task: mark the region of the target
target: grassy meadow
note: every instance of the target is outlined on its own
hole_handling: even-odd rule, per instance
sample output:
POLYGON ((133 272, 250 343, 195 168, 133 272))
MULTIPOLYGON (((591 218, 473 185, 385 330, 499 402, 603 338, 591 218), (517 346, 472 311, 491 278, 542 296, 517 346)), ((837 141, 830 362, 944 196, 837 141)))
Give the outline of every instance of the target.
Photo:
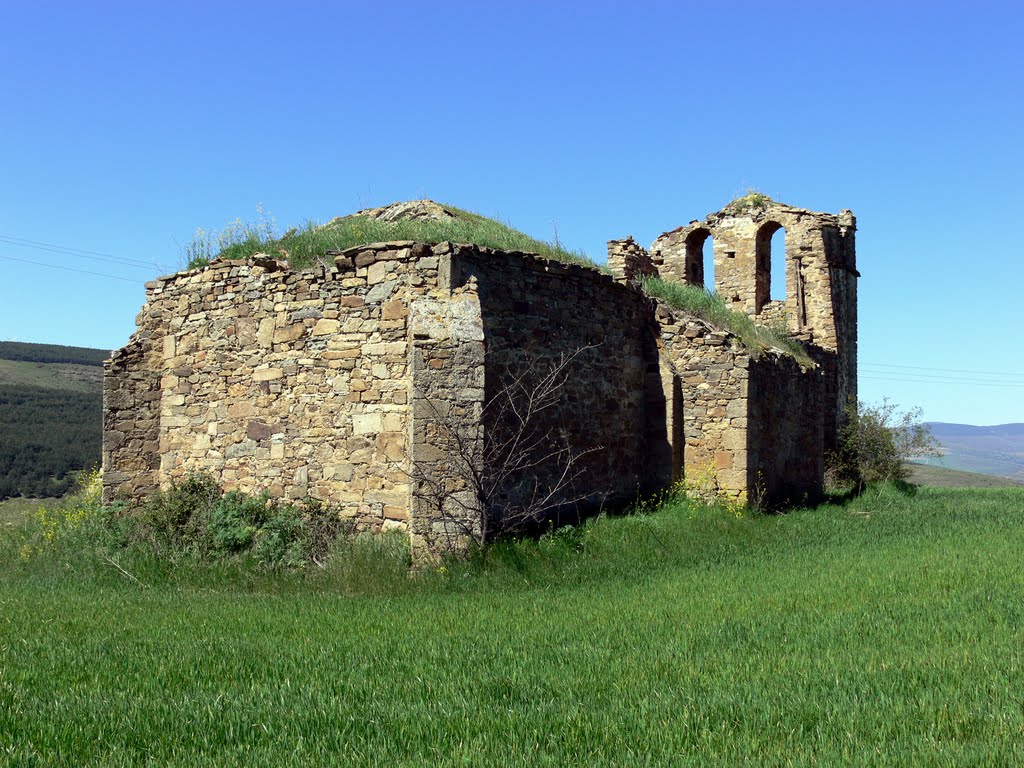
POLYGON ((1015 487, 1024 490, 1024 484, 1004 476, 971 472, 923 463, 912 462, 907 464, 909 472, 908 478, 913 484, 940 487, 1015 487))
POLYGON ((31 519, 0 506, 0 540, 0 764, 21 765, 738 765, 1006 765, 1024 762, 1024 493, 1018 489, 900 489, 883 487, 850 501, 774 516, 740 514, 673 501, 632 516, 602 518, 534 540, 498 544, 482 556, 410 574, 395 540, 342 547, 323 570, 260 573, 237 563, 171 567, 138 555, 114 555, 59 543, 26 558, 18 554, 33 535, 31 519))

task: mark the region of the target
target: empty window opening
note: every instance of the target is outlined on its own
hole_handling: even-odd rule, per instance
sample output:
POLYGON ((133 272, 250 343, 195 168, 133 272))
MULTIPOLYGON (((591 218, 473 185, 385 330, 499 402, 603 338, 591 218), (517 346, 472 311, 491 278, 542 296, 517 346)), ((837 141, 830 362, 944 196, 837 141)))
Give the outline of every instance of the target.
POLYGON ((755 312, 759 314, 768 302, 773 299, 786 301, 785 232, 780 223, 768 221, 758 230, 755 243, 755 312), (775 235, 781 236, 777 241, 775 235))
POLYGON ((685 242, 685 269, 684 280, 690 284, 703 286, 710 291, 714 288, 713 239, 708 229, 697 229, 690 233, 685 242))
POLYGON ((780 227, 772 236, 769 244, 770 252, 770 268, 771 272, 770 283, 770 300, 784 302, 787 298, 787 274, 786 251, 786 234, 785 229, 780 227))
POLYGON ((715 288, 714 255, 714 238, 710 235, 704 240, 702 253, 703 273, 704 277, 703 284, 708 292, 713 292, 715 288))

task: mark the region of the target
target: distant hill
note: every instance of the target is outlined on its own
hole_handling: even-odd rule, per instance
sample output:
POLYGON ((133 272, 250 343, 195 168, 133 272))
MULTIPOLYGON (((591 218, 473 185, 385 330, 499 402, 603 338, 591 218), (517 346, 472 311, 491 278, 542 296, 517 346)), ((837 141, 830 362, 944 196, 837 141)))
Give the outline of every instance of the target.
POLYGON ((914 459, 920 463, 965 471, 1005 477, 1020 482, 1024 482, 1024 424, 1017 423, 989 426, 979 426, 939 422, 927 423, 937 440, 942 444, 942 454, 940 458, 914 459))
POLYGON ((110 355, 107 350, 14 342, 0 342, 0 499, 19 496, 41 497, 62 495, 73 487, 76 473, 100 464, 103 359, 110 355))
POLYGON ((78 347, 5 341, 0 341, 0 359, 12 361, 22 361, 42 363, 66 363, 102 367, 104 360, 108 358, 110 353, 106 350, 78 347))

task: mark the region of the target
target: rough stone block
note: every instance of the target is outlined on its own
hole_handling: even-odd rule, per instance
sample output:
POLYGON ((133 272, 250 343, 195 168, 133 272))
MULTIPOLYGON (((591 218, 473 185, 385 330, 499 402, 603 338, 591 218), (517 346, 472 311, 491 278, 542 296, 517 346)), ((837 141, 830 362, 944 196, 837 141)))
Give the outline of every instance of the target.
POLYGON ((352 419, 353 433, 357 435, 379 433, 382 428, 382 414, 378 413, 365 413, 363 414, 353 414, 352 419))
POLYGON ((276 328, 273 333, 273 343, 285 343, 294 341, 302 337, 306 329, 301 323, 297 323, 276 328))
POLYGON ((338 320, 332 319, 320 319, 316 324, 312 330, 312 336, 322 336, 336 333, 339 329, 341 324, 338 320))
POLYGON ((397 284, 397 280, 388 280, 373 286, 365 295, 365 302, 368 304, 377 304, 382 302, 391 296, 397 284))
POLYGON ((383 515, 387 520, 398 521, 409 521, 409 512, 407 508, 401 506, 389 505, 384 505, 383 510, 383 515))
POLYGON ((387 301, 382 304, 381 309, 382 320, 392 320, 405 318, 408 314, 408 309, 402 301, 387 301))

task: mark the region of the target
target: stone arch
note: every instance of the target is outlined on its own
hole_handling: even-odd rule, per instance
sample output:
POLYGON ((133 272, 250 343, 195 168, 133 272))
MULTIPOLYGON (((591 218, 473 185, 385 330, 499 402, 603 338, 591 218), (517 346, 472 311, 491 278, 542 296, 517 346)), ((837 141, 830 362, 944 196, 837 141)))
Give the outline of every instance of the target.
MULTIPOLYGON (((784 226, 777 221, 769 220, 760 225, 755 237, 755 314, 760 314, 763 309, 771 300, 772 248, 772 237, 780 230, 785 230, 784 226)), ((779 262, 785 270, 785 253, 779 262)), ((788 298, 788 285, 786 294, 788 298)))
POLYGON ((713 256, 711 275, 708 275, 705 267, 704 250, 709 239, 713 239, 712 233, 708 228, 700 227, 695 229, 687 235, 684 245, 684 280, 688 283, 695 285, 703 286, 710 291, 714 289, 713 256))

